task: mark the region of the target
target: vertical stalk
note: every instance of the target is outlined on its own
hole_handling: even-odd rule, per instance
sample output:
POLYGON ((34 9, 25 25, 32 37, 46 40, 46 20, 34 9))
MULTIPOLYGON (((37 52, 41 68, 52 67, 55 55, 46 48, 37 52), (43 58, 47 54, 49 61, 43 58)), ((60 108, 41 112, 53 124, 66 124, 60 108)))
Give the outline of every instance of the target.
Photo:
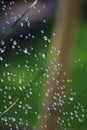
POLYGON ((60 0, 58 4, 58 9, 56 13, 56 17, 55 19, 56 23, 55 24, 54 31, 56 34, 55 38, 52 39, 52 46, 55 46, 56 50, 60 50, 60 56, 57 56, 57 51, 53 51, 55 52, 49 56, 51 61, 53 61, 53 65, 51 65, 51 69, 50 76, 51 78, 51 72, 54 71, 54 76, 55 80, 50 79, 50 83, 47 89, 51 87, 52 87, 53 91, 49 94, 49 96, 44 98, 44 101, 46 105, 46 108, 42 108, 42 117, 37 127, 38 130, 54 130, 59 129, 59 125, 57 124, 58 118, 58 117, 62 116, 60 114, 60 109, 61 111, 63 107, 63 103, 61 103, 60 98, 62 101, 66 84, 66 75, 63 74, 68 72, 67 71, 69 66, 69 60, 72 48, 73 40, 73 39, 75 35, 75 30, 78 17, 80 4, 80 0, 60 0), (54 70, 54 66, 58 64, 56 63, 60 63, 62 66, 62 67, 59 72, 59 76, 57 73, 58 71, 58 67, 56 72, 54 70), (58 82, 60 83, 56 84, 56 80, 60 81, 58 82), (44 115, 47 115, 47 118, 44 118, 44 115), (56 61, 54 63, 54 59, 55 57, 56 61), (55 96, 57 98, 52 98, 55 96), (48 107, 49 109, 49 110, 47 109, 48 107))

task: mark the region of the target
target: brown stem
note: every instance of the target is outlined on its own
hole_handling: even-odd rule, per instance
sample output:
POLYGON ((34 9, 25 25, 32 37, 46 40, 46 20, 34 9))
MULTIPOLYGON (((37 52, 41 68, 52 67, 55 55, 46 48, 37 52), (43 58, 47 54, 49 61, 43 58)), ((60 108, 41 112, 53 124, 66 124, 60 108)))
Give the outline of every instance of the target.
POLYGON ((11 104, 0 116, 0 119, 13 108, 17 103, 20 99, 18 98, 17 97, 16 101, 11 104))
POLYGON ((63 103, 61 103, 61 102, 63 98, 64 93, 66 84, 66 77, 65 73, 67 72, 69 65, 69 58, 71 53, 72 47, 73 41, 74 43, 73 39, 75 35, 75 30, 78 17, 79 8, 80 2, 80 0, 60 0, 58 11, 56 17, 56 23, 54 31, 56 34, 55 38, 53 39, 52 46, 55 46, 56 50, 60 50, 60 56, 57 56, 57 51, 53 51, 55 52, 51 55, 50 56, 50 60, 52 60, 53 61, 53 65, 51 65, 51 68, 50 77, 52 76, 51 73, 53 70, 55 73, 54 75, 55 81, 52 81, 52 79, 50 79, 50 83, 47 89, 51 87, 52 87, 53 90, 52 91, 47 98, 44 98, 44 101, 46 105, 45 109, 42 108, 43 112, 42 113, 42 117, 37 127, 38 130, 42 130, 41 125, 43 128, 43 130, 53 130, 57 129, 58 130, 59 126, 57 123, 58 119, 61 115, 60 114, 62 109, 63 103), (55 71, 55 65, 57 65, 57 63, 60 63, 62 67, 61 66, 60 72, 57 67, 57 71, 55 71), (56 84, 56 80, 60 81, 58 82, 60 83, 56 84), (44 115, 47 115, 47 118, 44 118, 44 115), (55 63, 53 59, 54 59, 55 58, 56 60, 55 63), (47 109, 48 107, 49 109, 49 110, 47 109), (58 74, 59 72, 59 76, 58 74), (54 97, 56 98, 53 98, 54 97))

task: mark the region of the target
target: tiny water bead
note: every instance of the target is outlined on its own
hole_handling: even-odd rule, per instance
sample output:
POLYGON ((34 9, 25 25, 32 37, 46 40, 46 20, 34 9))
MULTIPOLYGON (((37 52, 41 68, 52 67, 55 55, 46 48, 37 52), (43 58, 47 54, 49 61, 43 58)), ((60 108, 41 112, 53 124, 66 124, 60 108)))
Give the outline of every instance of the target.
POLYGON ((43 38, 46 42, 48 38, 47 37, 47 36, 43 36, 43 38))
POLYGON ((0 61, 3 61, 3 57, 0 56, 0 61))

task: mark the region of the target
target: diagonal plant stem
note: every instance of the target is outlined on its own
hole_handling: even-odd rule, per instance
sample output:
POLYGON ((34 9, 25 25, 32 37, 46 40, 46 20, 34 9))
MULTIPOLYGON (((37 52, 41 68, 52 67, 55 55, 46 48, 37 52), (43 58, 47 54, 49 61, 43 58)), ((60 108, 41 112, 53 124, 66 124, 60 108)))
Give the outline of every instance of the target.
POLYGON ((11 27, 10 26, 2 36, 0 39, 0 44, 1 42, 1 41, 5 39, 13 30, 18 24, 21 20, 23 18, 24 18, 25 15, 33 8, 34 8, 34 7, 38 2, 38 0, 35 0, 29 7, 21 16, 22 17, 18 18, 18 20, 14 23, 13 23, 11 27))
POLYGON ((0 119, 6 115, 4 114, 6 114, 17 104, 20 99, 21 98, 17 98, 5 111, 0 115, 0 119))
MULTIPOLYGON (((2 118, 3 117, 13 108, 14 108, 14 106, 19 102, 17 101, 22 100, 22 97, 23 98, 25 94, 24 93, 19 96, 21 98, 18 98, 5 110, 0 116, 0 121, 2 118)), ((45 71, 46 70, 41 70, 34 78, 32 81, 35 82, 45 71)), ((30 84, 32 85, 31 81, 30 84)))

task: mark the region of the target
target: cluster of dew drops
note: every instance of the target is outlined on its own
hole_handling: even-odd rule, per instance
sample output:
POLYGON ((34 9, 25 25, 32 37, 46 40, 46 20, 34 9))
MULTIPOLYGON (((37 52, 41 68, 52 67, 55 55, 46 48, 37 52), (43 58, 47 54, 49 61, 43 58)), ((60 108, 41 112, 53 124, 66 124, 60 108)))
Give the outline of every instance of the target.
MULTIPOLYGON (((51 78, 49 73, 50 69, 50 66, 47 66, 45 69, 43 65, 47 60, 47 53, 49 45, 51 42, 50 38, 45 34, 45 30, 43 28, 40 32, 43 41, 43 45, 42 48, 46 51, 41 51, 37 49, 38 50, 34 51, 34 45, 28 46, 22 46, 22 41, 19 45, 19 40, 12 37, 9 38, 9 47, 13 57, 10 58, 18 57, 16 58, 18 58, 17 62, 15 59, 15 63, 9 60, 10 53, 8 50, 8 46, 6 40, 2 39, 0 45, 0 96, 0 104, 2 104, 2 106, 0 106, 0 114, 10 106, 18 97, 15 97, 15 93, 18 96, 17 92, 23 93, 21 92, 25 91, 27 93, 22 98, 17 105, 17 109, 18 110, 14 109, 13 115, 9 116, 9 114, 6 116, 2 118, 1 122, 4 122, 4 125, 8 126, 10 130, 12 130, 14 125, 15 125, 15 129, 20 129, 21 124, 25 127, 22 129, 26 130, 28 125, 29 127, 30 125, 30 121, 28 116, 27 116, 32 110, 37 120, 41 120, 41 118, 48 118, 47 117, 47 115, 44 115, 44 117, 40 117, 42 116, 37 111, 33 111, 33 107, 36 107, 31 105, 30 105, 29 101, 35 94, 32 88, 32 85, 36 87, 38 90, 38 86, 40 86, 43 88, 50 84, 49 78, 50 79, 55 82, 57 86, 59 83, 59 81, 55 79, 55 72, 58 76, 62 68, 62 64, 55 62, 57 61, 55 57, 54 57, 53 61, 50 61, 50 65, 51 64, 55 63, 53 68, 54 68, 51 73, 51 78), (33 78, 41 71, 46 71, 39 76, 39 81, 35 81, 33 84, 33 78), (41 80, 45 78, 46 78, 45 83, 41 80), (33 67, 31 66, 31 62, 33 62, 33 67), (22 54, 26 58, 22 58, 22 54), (20 59, 22 59, 23 63, 22 63, 20 59), (27 79, 25 77, 29 76, 27 79), (42 64, 39 62, 42 61, 42 64), (22 117, 25 115, 25 118, 22 117), (22 115, 19 114, 22 113, 22 115)), ((61 117, 59 116, 56 122, 56 123, 62 125, 60 126, 64 126, 64 130, 66 130, 66 126, 71 127, 71 123, 74 119, 74 118, 78 120, 80 123, 83 122, 84 118, 84 112, 85 112, 84 108, 79 101, 75 105, 74 100, 76 96, 76 92, 74 92, 72 88, 68 88, 70 89, 70 95, 68 98, 68 105, 74 104, 72 105, 73 109, 70 111, 65 111, 60 109, 59 111, 62 116, 61 117), (66 117, 66 122, 63 117, 66 117), (78 114, 81 113, 83 114, 78 114)), ((11 19, 13 23, 18 19, 14 14, 13 8, 16 2, 12 1, 8 2, 8 5, 6 5, 4 0, 0 2, 2 9, 3 15, 8 18, 8 11, 6 10, 10 10, 10 19, 11 19)), ((62 106, 65 102, 64 101, 67 97, 68 96, 64 93, 65 85, 62 86, 57 88, 62 90, 62 95, 59 94, 61 93, 54 93, 53 98, 55 102, 52 105, 53 110, 56 111, 56 107, 58 106, 62 106)), ((37 39, 37 37, 28 30, 27 34, 19 33, 18 35, 20 39, 24 38, 26 42, 30 40, 28 39, 37 39)), ((4 34, 7 28, 10 24, 10 20, 9 19, 5 22, 4 26, 0 26, 0 28, 2 35, 4 34)), ((56 51, 56 55, 59 56, 61 55, 61 51, 57 50, 55 46, 51 46, 49 53, 52 54, 56 51)), ((43 95, 46 97, 49 97, 50 92, 54 90, 52 86, 50 86, 43 95)), ((24 19, 25 23, 26 23, 28 28, 30 28, 31 24, 27 15, 24 19)), ((50 109, 49 105, 48 107, 46 106, 44 101, 41 102, 42 107, 46 107, 49 113, 49 116, 51 116, 50 109)), ((38 7, 34 7, 35 11, 40 14, 40 10, 38 7)), ((20 21, 20 27, 23 28, 25 27, 23 21, 20 21)), ((44 24, 48 24, 46 20, 44 18, 41 22, 44 24)), ((44 127, 47 128, 47 124, 39 126, 43 129, 44 127)), ((41 96, 41 92, 38 91, 38 93, 36 93, 39 97, 41 96)), ((27 0, 23 0, 24 4, 27 4, 27 0)), ((42 8, 46 9, 46 7, 43 3, 42 8)), ((54 37, 57 35, 53 32, 52 35, 54 37)), ((67 83, 72 82, 68 78, 67 83)), ((37 129, 37 127, 33 125, 33 129, 37 129)), ((27 43, 26 45, 30 43, 28 42, 27 43)), ((19 17, 21 16, 19 13, 19 17)), ((66 75, 65 73, 64 71, 64 75, 66 75)), ((38 49, 40 46, 39 44, 38 49)), ((63 82, 65 82, 64 79, 63 82)))

